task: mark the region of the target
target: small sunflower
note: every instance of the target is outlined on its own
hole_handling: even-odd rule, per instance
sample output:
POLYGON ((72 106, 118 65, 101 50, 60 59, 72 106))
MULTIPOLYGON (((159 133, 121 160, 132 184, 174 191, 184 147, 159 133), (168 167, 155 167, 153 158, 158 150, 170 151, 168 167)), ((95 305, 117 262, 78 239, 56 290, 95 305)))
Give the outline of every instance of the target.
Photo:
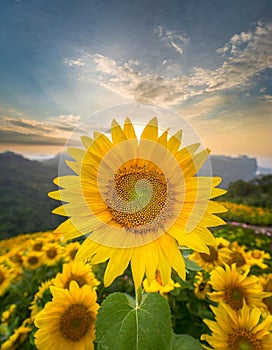
POLYGON ((269 316, 261 322, 261 312, 257 309, 250 309, 245 303, 239 312, 232 310, 223 303, 217 308, 210 306, 215 315, 216 321, 204 320, 204 321, 212 332, 212 335, 202 335, 201 339, 207 341, 212 347, 212 349, 219 350, 271 350, 272 338, 270 331, 272 324, 272 316, 269 316))
POLYGON ((121 275, 130 262, 136 290, 140 286, 145 273, 149 283, 156 277, 156 270, 160 271, 163 284, 167 284, 171 277, 171 269, 175 269, 181 278, 185 280, 185 265, 178 245, 189 247, 201 253, 209 254, 209 246, 215 245, 215 239, 207 228, 223 224, 223 220, 213 214, 226 211, 220 204, 209 200, 226 192, 215 187, 221 182, 221 178, 203 177, 196 177, 197 172, 208 157, 209 151, 205 150, 195 153, 200 145, 196 144, 181 148, 181 130, 170 137, 167 129, 159 135, 158 121, 155 117, 146 125, 138 141, 132 122, 127 117, 123 128, 113 119, 111 130, 111 139, 100 132, 94 132, 94 138, 81 137, 86 150, 73 148, 67 150, 75 160, 66 162, 76 174, 57 178, 54 182, 62 189, 50 193, 50 197, 67 203, 53 210, 53 213, 70 217, 56 229, 56 233, 65 235, 67 240, 85 235, 89 236, 81 246, 77 255, 77 259, 89 259, 93 265, 109 260, 104 276, 104 282, 106 286, 110 285, 117 276, 121 275))
POLYGON ((1 318, 1 322, 4 323, 8 324, 9 320, 10 320, 11 316, 14 312, 16 308, 16 304, 11 304, 8 309, 3 312, 1 318))
POLYGON ((180 284, 179 283, 175 283, 171 278, 166 285, 163 285, 162 283, 161 276, 159 271, 157 271, 156 275, 156 279, 152 280, 150 284, 149 284, 147 279, 146 278, 143 282, 143 287, 146 292, 159 292, 160 294, 164 294, 168 293, 174 289, 175 288, 179 288, 180 286, 180 284))
POLYGON ((35 316, 43 309, 47 302, 51 301, 52 300, 52 296, 50 290, 50 286, 54 285, 53 284, 54 279, 50 279, 50 280, 43 282, 39 287, 38 291, 36 292, 29 308, 31 311, 31 319, 34 320, 35 316))
POLYGON ((22 258, 23 262, 23 267, 28 270, 32 270, 36 269, 43 264, 42 252, 31 251, 25 255, 24 254, 22 258))
POLYGON ((54 281, 54 285, 61 288, 68 289, 71 282, 72 281, 78 282, 77 283, 80 288, 84 285, 88 285, 94 287, 99 286, 99 281, 95 277, 90 264, 79 261, 72 261, 72 262, 64 264, 62 273, 58 273, 54 281))
POLYGON ((248 252, 247 255, 248 263, 252 266, 256 265, 260 267, 261 269, 265 269, 269 266, 268 265, 264 263, 264 259, 270 259, 270 254, 262 250, 255 249, 253 250, 248 252))
POLYGON ((34 251, 42 251, 43 247, 47 241, 47 240, 37 237, 39 238, 36 238, 32 240, 31 241, 31 249, 34 251))
POLYGON ((1 264, 0 265, 0 296, 4 295, 6 291, 9 287, 14 277, 15 276, 11 273, 13 272, 5 266, 1 264))
POLYGON ((247 254, 246 249, 244 246, 240 246, 237 241, 230 243, 230 247, 231 253, 228 260, 227 261, 228 265, 236 264, 236 267, 239 272, 243 272, 247 270, 250 266, 250 265, 248 262, 247 254))
POLYGON ((69 262, 74 260, 77 253, 80 247, 80 246, 79 242, 72 242, 74 243, 69 243, 65 248, 65 254, 64 252, 65 258, 65 260, 69 262))
POLYGON ((256 276, 247 276, 249 272, 249 269, 242 274, 238 273, 235 264, 230 266, 225 264, 225 269, 219 266, 217 267, 211 272, 210 283, 214 291, 208 294, 209 298, 213 301, 218 302, 224 302, 234 310, 237 311, 241 309, 244 302, 251 308, 262 308, 264 307, 262 299, 270 295, 263 291, 258 279, 256 276))
POLYGON ((212 271, 216 266, 223 266, 224 264, 228 259, 230 255, 230 251, 227 247, 229 244, 227 240, 220 238, 216 238, 216 245, 214 246, 209 246, 209 251, 208 253, 198 252, 196 251, 192 253, 189 257, 189 259, 194 261, 201 267, 208 272, 212 271))
POLYGON ((45 307, 35 318, 35 324, 38 329, 35 335, 35 343, 38 349, 45 350, 57 350, 61 349, 70 350, 79 349, 90 350, 94 349, 95 332, 94 325, 99 306, 96 302, 96 292, 90 286, 84 285, 81 289, 75 281, 71 281, 69 290, 52 286, 51 290, 53 297, 52 302, 47 303, 45 307))
POLYGON ((206 299, 208 291, 209 293, 210 291, 210 289, 209 280, 205 278, 203 272, 200 272, 200 271, 196 273, 195 277, 194 288, 194 292, 197 298, 201 300, 202 300, 206 299))
POLYGON ((13 334, 1 345, 1 350, 13 350, 20 349, 21 344, 27 339, 28 335, 28 333, 32 331, 31 322, 32 321, 29 318, 25 319, 21 326, 15 330, 13 334))
POLYGON ((43 251, 43 259, 45 264, 51 266, 56 264, 62 257, 63 248, 57 243, 48 243, 44 246, 43 251))

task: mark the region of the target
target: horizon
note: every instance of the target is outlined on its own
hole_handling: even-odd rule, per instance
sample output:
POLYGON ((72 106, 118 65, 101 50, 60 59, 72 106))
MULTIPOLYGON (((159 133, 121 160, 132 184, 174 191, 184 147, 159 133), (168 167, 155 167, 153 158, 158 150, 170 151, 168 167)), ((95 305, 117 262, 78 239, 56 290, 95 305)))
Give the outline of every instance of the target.
MULTIPOLYGON (((7 149, 5 150, 0 150, 0 154, 7 153, 12 153, 23 157, 26 159, 30 160, 43 161, 48 160, 52 160, 56 158, 62 154, 62 152, 60 152, 49 154, 41 154, 27 153, 23 153, 19 151, 14 151, 7 149)), ((259 163, 257 158, 256 157, 252 157, 244 154, 236 155, 216 154, 210 154, 209 157, 225 157, 235 159, 243 159, 241 158, 255 159, 257 164, 257 172, 258 174, 258 170, 262 168, 267 169, 271 169, 272 171, 272 166, 271 164, 265 165, 267 164, 261 164, 259 163)))
MULTIPOLYGON (((106 0, 95 3, 85 0, 74 2, 62 0, 56 2, 11 0, 0 4, 0 43, 2 48, 0 56, 0 72, 2 83, 0 87, 0 152, 7 148, 34 157, 40 154, 48 155, 60 152, 73 133, 91 120, 91 124, 110 128, 98 118, 99 112, 111 107, 134 103, 141 103, 170 110, 191 125, 205 146, 212 150, 212 155, 223 155, 234 157, 243 154, 255 158, 262 167, 272 167, 271 129, 272 103, 272 33, 271 0, 259 2, 252 0, 230 1, 226 3, 209 0, 205 2, 173 0, 170 4, 164 0, 160 0, 155 4, 150 0, 127 3, 121 0, 109 4, 106 0)), ((135 121, 141 120, 140 114, 135 121)))

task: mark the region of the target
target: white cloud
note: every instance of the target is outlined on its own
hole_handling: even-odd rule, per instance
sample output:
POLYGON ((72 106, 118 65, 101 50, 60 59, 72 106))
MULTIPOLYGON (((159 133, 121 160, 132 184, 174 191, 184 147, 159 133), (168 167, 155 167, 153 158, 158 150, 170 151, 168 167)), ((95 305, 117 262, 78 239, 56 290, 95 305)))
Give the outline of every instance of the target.
MULTIPOLYGON (((227 90, 245 91, 254 85, 254 77, 267 68, 272 68, 271 40, 272 34, 272 24, 258 23, 254 32, 243 32, 234 35, 224 47, 217 50, 223 54, 228 55, 222 65, 214 70, 195 67, 192 73, 185 75, 180 74, 174 77, 146 74, 141 71, 141 63, 130 61, 120 64, 111 58, 98 54, 92 55, 85 53, 78 60, 84 64, 82 79, 88 79, 104 88, 124 97, 138 102, 155 103, 162 105, 175 105, 180 103, 190 97, 197 96, 209 92, 213 92, 227 90)), ((184 36, 175 32, 167 31, 161 26, 155 26, 153 32, 171 45, 171 40, 178 40, 185 43, 189 40, 184 36)), ((169 62, 165 60, 163 64, 167 70, 169 62)), ((178 50, 179 45, 174 49, 178 50)))

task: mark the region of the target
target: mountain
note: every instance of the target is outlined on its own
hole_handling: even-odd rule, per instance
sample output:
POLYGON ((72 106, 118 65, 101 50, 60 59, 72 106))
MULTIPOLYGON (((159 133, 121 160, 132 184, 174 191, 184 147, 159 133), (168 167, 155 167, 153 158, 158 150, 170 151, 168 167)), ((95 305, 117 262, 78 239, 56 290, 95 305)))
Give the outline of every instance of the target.
MULTIPOLYGON (((19 233, 41 231, 54 229, 64 218, 58 216, 51 213, 52 209, 60 204, 47 196, 48 192, 57 188, 52 181, 58 174, 63 175, 71 173, 62 156, 58 155, 54 158, 48 160, 36 161, 27 159, 20 155, 10 152, 0 153, 0 239, 6 237, 15 235, 19 233)), ((235 158, 223 156, 211 156, 210 160, 212 167, 212 175, 222 177, 223 181, 220 186, 227 188, 230 182, 233 182, 239 179, 246 180, 251 180, 256 176, 257 164, 255 158, 241 157, 235 158)), ((207 175, 207 162, 199 173, 201 175, 207 175)))
POLYGON ((250 158, 246 156, 235 157, 223 156, 210 156, 210 158, 212 169, 212 176, 220 176, 222 179, 222 183, 219 185, 224 188, 227 188, 230 183, 239 180, 249 181, 256 177, 258 168, 256 158, 250 158))
POLYGON ((18 234, 19 233, 41 231, 53 229, 61 222, 61 218, 56 215, 51 214, 52 209, 56 207, 56 201, 48 197, 47 193, 52 190, 57 189, 51 180, 57 176, 57 167, 54 165, 48 165, 38 161, 32 161, 12 152, 0 153, 0 222, 0 239, 18 234))

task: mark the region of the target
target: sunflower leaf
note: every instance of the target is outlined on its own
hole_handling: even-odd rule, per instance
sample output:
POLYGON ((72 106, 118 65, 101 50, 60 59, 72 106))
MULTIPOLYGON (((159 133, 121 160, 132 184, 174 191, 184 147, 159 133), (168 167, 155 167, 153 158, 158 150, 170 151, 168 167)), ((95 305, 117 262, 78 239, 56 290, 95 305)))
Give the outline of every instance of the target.
POLYGON ((178 335, 174 334, 172 340, 172 346, 171 350, 189 350, 187 349, 194 350, 203 350, 198 340, 188 335, 178 335))
POLYGON ((184 258, 186 269, 193 271, 201 271, 202 269, 202 267, 201 267, 195 262, 185 257, 184 258))
POLYGON ((97 317, 96 324, 96 340, 99 350, 104 350, 108 349, 113 350, 142 350, 146 349, 151 350, 155 350, 159 349, 170 350, 171 346, 172 327, 171 326, 171 315, 167 301, 160 294, 154 293, 150 293, 144 294, 142 302, 138 307, 133 306, 124 293, 113 293, 108 296, 102 304, 97 317))

